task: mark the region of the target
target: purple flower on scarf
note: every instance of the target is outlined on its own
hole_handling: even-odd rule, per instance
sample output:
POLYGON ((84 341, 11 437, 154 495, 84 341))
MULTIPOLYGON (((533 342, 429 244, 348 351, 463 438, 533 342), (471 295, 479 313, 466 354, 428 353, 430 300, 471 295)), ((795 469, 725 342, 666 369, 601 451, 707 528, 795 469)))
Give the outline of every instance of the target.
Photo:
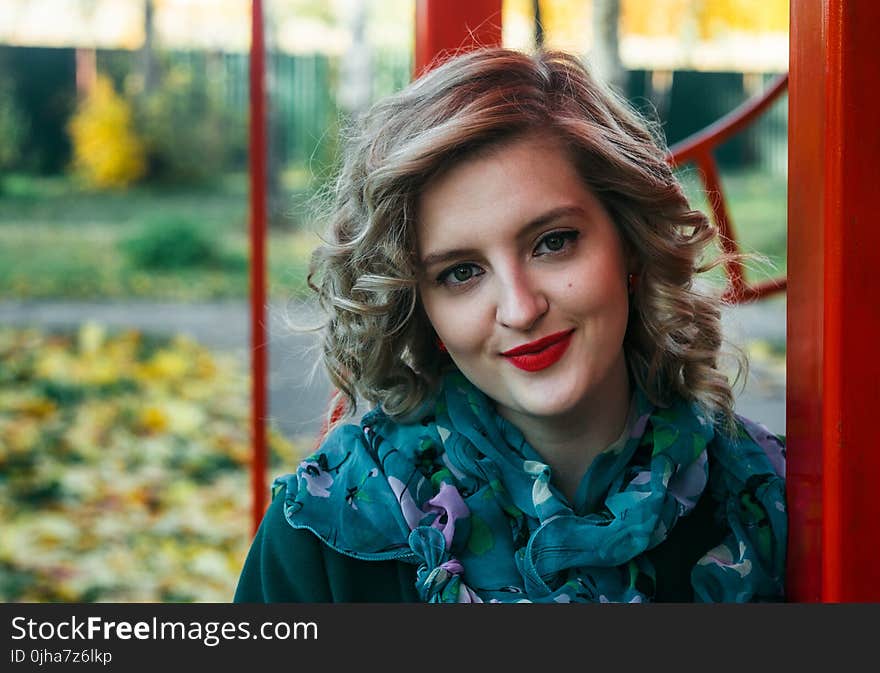
POLYGON ((306 487, 309 494, 315 497, 320 497, 327 498, 330 494, 329 488, 332 484, 334 480, 332 476, 322 468, 318 462, 314 461, 304 461, 300 464, 299 473, 299 478, 306 483, 306 487))
POLYGON ((403 515, 410 529, 413 529, 420 525, 421 519, 424 517, 425 513, 418 505, 404 482, 393 476, 388 476, 387 480, 400 506, 403 515))
POLYGON ((707 454, 704 450, 695 461, 683 469, 676 472, 671 478, 668 484, 668 492, 682 505, 679 511, 680 515, 694 508, 705 488, 708 480, 707 461, 707 454))
POLYGON ((763 450, 777 475, 781 477, 785 477, 785 470, 786 454, 784 445, 778 436, 767 429, 763 424, 738 416, 738 420, 740 421, 750 437, 763 450))
POLYGON ((431 526, 443 532, 447 550, 451 548, 455 530, 456 520, 470 517, 470 512, 456 487, 442 481, 439 492, 427 503, 426 512, 436 512, 437 516, 431 526))
POLYGON ((752 569, 752 564, 750 560, 745 557, 745 545, 741 540, 739 543, 739 553, 736 557, 732 551, 727 545, 722 544, 712 549, 698 561, 698 565, 716 565, 723 568, 733 570, 743 578, 750 573, 752 569))
POLYGON ((633 438, 641 438, 645 431, 647 423, 650 418, 650 414, 646 413, 639 417, 634 424, 630 436, 633 438))

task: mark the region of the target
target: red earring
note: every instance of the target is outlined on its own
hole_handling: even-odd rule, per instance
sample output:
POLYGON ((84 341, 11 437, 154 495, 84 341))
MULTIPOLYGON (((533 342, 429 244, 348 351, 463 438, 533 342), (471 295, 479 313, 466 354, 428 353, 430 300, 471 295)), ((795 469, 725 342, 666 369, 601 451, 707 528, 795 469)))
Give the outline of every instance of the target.
POLYGON ((638 274, 630 273, 628 276, 628 290, 629 294, 633 294, 635 292, 638 281, 638 274))
POLYGON ((438 337, 436 341, 437 347, 439 351, 443 352, 447 352, 447 349, 445 345, 442 340, 438 337))

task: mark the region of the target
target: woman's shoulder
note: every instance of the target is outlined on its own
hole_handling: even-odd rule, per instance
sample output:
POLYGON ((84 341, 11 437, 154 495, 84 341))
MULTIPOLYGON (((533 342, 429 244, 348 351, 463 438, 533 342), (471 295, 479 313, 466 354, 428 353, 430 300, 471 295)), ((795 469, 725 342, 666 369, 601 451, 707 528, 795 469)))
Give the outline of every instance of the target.
POLYGON ((786 452, 785 435, 774 433, 761 423, 742 416, 736 416, 740 440, 749 442, 759 447, 777 476, 784 479, 785 475, 786 452))
POLYGON ((786 453, 784 438, 770 430, 761 423, 736 414, 733 428, 718 431, 713 440, 707 447, 709 476, 709 490, 718 502, 725 503, 724 509, 731 511, 730 506, 754 524, 771 527, 781 540, 787 536, 787 510, 785 489, 786 453))
POLYGON ((716 602, 775 601, 784 599, 784 578, 788 525, 785 489, 785 440, 759 422, 737 415, 732 428, 718 431, 708 447, 708 494, 713 502, 714 515, 705 521, 720 524, 727 533, 724 539, 701 557, 691 573, 696 600, 716 602))
POLYGON ((282 602, 409 602, 418 600, 414 589, 413 566, 397 561, 367 561, 344 555, 331 548, 310 529, 292 527, 285 514, 286 488, 275 486, 275 496, 269 506, 252 543, 236 588, 234 602, 282 602))
POLYGON ((714 439, 710 444, 710 453, 719 467, 741 482, 747 482, 750 478, 762 475, 785 482, 786 452, 785 437, 770 430, 763 423, 735 414, 732 428, 718 423, 714 439))
POLYGON ((273 502, 264 524, 267 536, 284 544, 287 549, 294 547, 293 541, 300 540, 296 557, 288 554, 287 561, 296 562, 310 548, 313 556, 316 542, 323 553, 329 550, 342 557, 377 562, 402 560, 411 555, 407 542, 408 526, 402 506, 420 493, 414 484, 404 483, 407 476, 414 472, 418 433, 392 420, 379 409, 375 409, 364 416, 359 425, 349 423, 335 427, 312 453, 302 459, 294 472, 275 478, 272 489, 273 502))
POLYGON ((329 596, 328 583, 318 539, 306 530, 295 529, 289 526, 284 516, 284 493, 276 493, 265 514, 252 543, 240 575, 234 598, 234 602, 326 602, 329 596))

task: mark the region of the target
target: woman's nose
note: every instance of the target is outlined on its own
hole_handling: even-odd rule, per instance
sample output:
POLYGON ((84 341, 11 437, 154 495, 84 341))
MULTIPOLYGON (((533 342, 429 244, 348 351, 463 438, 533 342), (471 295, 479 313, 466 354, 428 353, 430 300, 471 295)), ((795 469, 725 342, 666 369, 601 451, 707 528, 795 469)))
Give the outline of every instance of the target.
POLYGON ((523 331, 527 331, 548 311, 549 303, 544 292, 533 283, 523 271, 518 270, 504 276, 499 276, 499 294, 497 302, 496 317, 497 322, 506 327, 523 331))

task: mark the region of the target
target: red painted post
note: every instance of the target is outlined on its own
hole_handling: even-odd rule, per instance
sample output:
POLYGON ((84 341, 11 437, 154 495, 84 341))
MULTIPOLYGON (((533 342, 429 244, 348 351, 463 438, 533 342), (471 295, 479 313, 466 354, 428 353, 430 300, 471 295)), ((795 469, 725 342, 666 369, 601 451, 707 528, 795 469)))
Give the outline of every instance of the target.
POLYGON ((880 4, 872 0, 823 0, 819 2, 791 2, 790 30, 789 151, 788 350, 787 412, 788 492, 791 527, 789 544, 788 597, 790 601, 856 602, 880 600, 880 564, 876 560, 880 529, 880 501, 875 492, 880 465, 875 418, 880 399, 877 335, 880 331, 880 275, 873 255, 880 247, 880 229, 876 225, 876 164, 880 151, 880 131, 875 114, 880 102, 880 71, 876 64, 876 29, 880 24, 880 4))
POLYGON ((502 0, 416 0, 416 36, 414 78, 423 72, 429 65, 436 64, 435 59, 442 60, 444 53, 450 54, 461 49, 477 46, 500 46, 502 42, 502 0))
POLYGON ((265 57, 262 0, 252 0, 252 35, 249 66, 250 86, 250 148, 249 157, 250 179, 250 245, 251 249, 250 278, 251 353, 252 425, 253 458, 251 469, 253 531, 258 528, 267 504, 266 479, 267 453, 265 420, 267 416, 267 345, 265 327, 266 284, 265 253, 266 223, 266 180, 267 160, 265 90, 265 57))

